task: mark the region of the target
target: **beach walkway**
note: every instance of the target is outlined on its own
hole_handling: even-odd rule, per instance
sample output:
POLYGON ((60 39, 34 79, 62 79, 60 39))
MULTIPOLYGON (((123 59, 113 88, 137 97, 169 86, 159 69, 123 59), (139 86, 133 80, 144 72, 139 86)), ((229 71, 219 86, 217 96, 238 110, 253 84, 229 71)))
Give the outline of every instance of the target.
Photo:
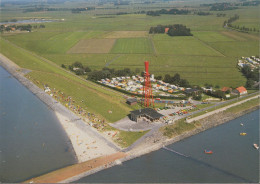
POLYGON ((22 183, 66 183, 74 181, 82 177, 82 176, 86 176, 93 173, 105 168, 111 167, 111 166, 115 165, 115 161, 122 158, 126 157, 127 155, 126 153, 118 152, 113 154, 96 158, 88 161, 77 164, 60 169, 46 174, 35 178, 33 178, 22 183))

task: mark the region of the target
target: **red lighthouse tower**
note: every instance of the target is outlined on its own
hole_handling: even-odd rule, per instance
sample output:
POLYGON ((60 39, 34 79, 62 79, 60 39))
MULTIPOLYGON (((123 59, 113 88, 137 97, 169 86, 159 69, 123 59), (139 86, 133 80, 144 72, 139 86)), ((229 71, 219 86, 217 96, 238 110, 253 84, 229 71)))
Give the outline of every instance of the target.
POLYGON ((154 102, 153 97, 151 84, 150 80, 149 67, 149 62, 147 61, 144 62, 145 66, 144 79, 143 94, 145 98, 144 99, 144 106, 147 107, 153 106, 154 109, 154 102))

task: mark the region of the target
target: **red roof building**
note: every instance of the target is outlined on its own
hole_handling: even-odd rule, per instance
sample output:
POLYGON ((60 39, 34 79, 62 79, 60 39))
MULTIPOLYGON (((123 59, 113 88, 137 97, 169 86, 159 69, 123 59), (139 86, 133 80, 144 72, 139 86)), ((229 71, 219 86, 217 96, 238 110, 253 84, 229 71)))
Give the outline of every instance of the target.
POLYGON ((224 87, 220 90, 223 92, 231 91, 233 89, 228 87, 224 87))
POLYGON ((168 33, 169 29, 170 28, 165 28, 165 33, 168 33))
POLYGON ((241 86, 237 88, 236 88, 235 92, 241 95, 247 94, 247 91, 245 87, 241 86))

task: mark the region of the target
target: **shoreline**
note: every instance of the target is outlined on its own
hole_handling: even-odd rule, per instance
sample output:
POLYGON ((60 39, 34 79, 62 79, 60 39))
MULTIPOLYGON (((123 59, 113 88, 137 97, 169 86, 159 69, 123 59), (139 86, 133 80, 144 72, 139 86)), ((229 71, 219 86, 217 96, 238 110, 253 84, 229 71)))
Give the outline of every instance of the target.
POLYGON ((24 74, 28 73, 28 70, 21 68, 5 56, 0 53, 0 65, 25 87, 34 95, 39 99, 49 108, 54 112, 59 122, 67 136, 70 141, 70 146, 72 146, 78 163, 93 159, 101 156, 108 155, 118 152, 119 148, 112 142, 108 140, 96 130, 94 128, 87 124, 79 117, 45 92, 24 76, 24 74))
MULTIPOLYGON (((148 142, 144 142, 137 147, 128 152, 126 156, 117 160, 121 163, 137 158, 158 150, 165 146, 175 143, 190 137, 197 134, 218 126, 223 124, 240 117, 246 114, 254 111, 260 108, 258 107, 260 106, 256 106, 249 109, 240 112, 238 113, 232 115, 234 116, 230 116, 230 114, 227 114, 219 118, 219 116, 222 112, 219 113, 211 116, 209 116, 203 120, 201 128, 197 128, 193 130, 182 133, 182 134, 169 139, 165 139, 162 141, 158 143, 153 143, 153 141, 148 142), (206 123, 212 120, 212 118, 214 118, 218 120, 213 123, 206 123)), ((113 163, 111 163, 109 167, 101 166, 92 170, 84 172, 80 174, 62 181, 60 183, 73 182, 82 178, 90 175, 117 165, 116 159, 113 163)), ((149 136, 153 138, 153 135, 149 136)))
MULTIPOLYGON (((57 101, 50 96, 24 76, 24 74, 29 71, 21 68, 0 53, 0 65, 5 69, 23 85, 29 90, 51 109, 55 114, 68 137, 71 145, 72 145, 79 163, 71 166, 75 166, 86 161, 92 161, 95 159, 101 159, 101 162, 106 163, 106 159, 105 155, 110 156, 114 154, 119 153, 120 149, 113 143, 105 138, 92 127, 88 125, 76 115, 57 101), (93 137, 101 142, 100 143, 94 142, 102 149, 97 152, 97 148, 93 148, 94 150, 88 157, 82 156, 84 152, 91 150, 86 148, 92 143, 94 144, 93 137), (80 139, 75 135, 80 135, 80 139), (84 142, 84 140, 88 140, 90 142, 84 142), (107 149, 103 147, 107 145, 107 149)), ((174 143, 189 137, 237 118, 253 111, 259 109, 259 104, 258 106, 252 107, 246 110, 243 110, 237 113, 226 113, 224 111, 205 117, 201 120, 201 126, 189 131, 183 133, 172 138, 167 138, 159 131, 154 132, 145 138, 141 143, 134 147, 129 151, 124 152, 126 155, 122 158, 116 159, 110 162, 109 165, 105 164, 83 171, 75 173, 75 176, 71 176, 58 182, 72 182, 105 169, 109 168, 118 164, 144 155, 160 149, 164 146, 174 143)), ((49 173, 46 175, 65 169, 65 168, 49 173)))

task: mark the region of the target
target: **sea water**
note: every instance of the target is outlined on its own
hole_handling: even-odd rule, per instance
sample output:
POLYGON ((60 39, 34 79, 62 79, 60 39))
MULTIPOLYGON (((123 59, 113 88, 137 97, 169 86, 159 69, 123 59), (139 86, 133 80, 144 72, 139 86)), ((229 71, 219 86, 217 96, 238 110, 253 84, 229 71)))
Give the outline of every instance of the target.
POLYGON ((75 154, 68 138, 58 121, 53 111, 50 109, 32 93, 14 78, 7 71, 0 67, 0 182, 19 182, 45 173, 54 170, 76 163, 75 154))
POLYGON ((156 151, 135 159, 125 162, 121 165, 116 166, 81 179, 75 182, 114 183, 120 182, 131 183, 212 183, 240 183, 259 182, 259 151, 253 147, 253 143, 259 144, 259 111, 257 110, 224 124, 188 138, 166 147, 182 154, 182 155, 163 149, 156 151), (213 151, 213 154, 204 154, 205 149, 213 151), (245 136, 239 136, 243 132, 248 134, 245 136))

